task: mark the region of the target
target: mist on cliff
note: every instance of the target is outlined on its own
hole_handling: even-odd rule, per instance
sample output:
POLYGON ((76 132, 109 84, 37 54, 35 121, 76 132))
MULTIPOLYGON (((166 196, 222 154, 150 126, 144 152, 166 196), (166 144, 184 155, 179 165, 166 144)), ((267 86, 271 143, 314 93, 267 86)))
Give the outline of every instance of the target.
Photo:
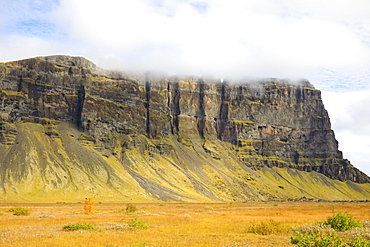
MULTIPOLYGON (((205 1, 201 2, 187 1, 134 1, 108 1, 104 4, 97 0, 88 2, 64 0, 56 13, 56 17, 69 33, 72 39, 83 44, 87 44, 85 52, 104 67, 160 70, 173 74, 213 75, 219 77, 229 77, 238 78, 246 76, 269 77, 308 77, 319 69, 327 67, 349 70, 369 65, 370 49, 362 43, 360 35, 352 30, 350 21, 358 21, 361 16, 353 17, 346 14, 349 2, 340 8, 327 4, 316 6, 304 0, 302 5, 296 5, 291 1, 283 1, 279 4, 274 1, 205 1), (345 22, 339 18, 348 17, 345 22), (335 15, 332 11, 343 12, 335 15)), ((368 11, 370 7, 367 3, 368 11)))
POLYGON ((9 1, 3 3, 2 19, 8 19, 0 47, 3 52, 1 59, 18 59, 27 56, 54 54, 65 54, 82 55, 94 61, 98 66, 111 69, 161 70, 173 74, 212 75, 217 77, 240 78, 246 76, 296 78, 308 78, 323 68, 330 68, 339 71, 353 71, 369 66, 370 49, 368 44, 370 29, 367 22, 370 4, 363 0, 347 1, 293 1, 289 0, 277 1, 233 0, 229 1, 211 0, 198 1, 188 0, 165 0, 151 1, 147 0, 129 1, 109 0, 105 1, 93 0, 85 1, 61 0, 45 1, 20 0, 15 2, 9 1))

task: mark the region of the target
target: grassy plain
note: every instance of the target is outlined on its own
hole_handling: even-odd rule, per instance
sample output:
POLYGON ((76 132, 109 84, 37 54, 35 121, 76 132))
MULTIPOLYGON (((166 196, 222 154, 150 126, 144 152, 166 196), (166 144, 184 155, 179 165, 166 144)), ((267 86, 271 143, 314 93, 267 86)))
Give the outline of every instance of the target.
POLYGON ((96 213, 92 215, 84 214, 83 203, 0 203, 0 246, 102 246, 106 247, 133 246, 139 247, 146 246, 226 246, 230 247, 245 246, 294 246, 289 242, 292 232, 289 228, 307 224, 314 224, 319 221, 324 221, 328 216, 332 216, 332 207, 334 206, 336 212, 349 212, 356 219, 361 221, 370 220, 370 202, 279 202, 257 203, 135 203, 136 212, 126 212, 127 203, 96 203, 96 213), (265 235, 252 231, 257 227, 269 222, 278 223, 278 231, 265 235), (76 223, 85 224, 93 224, 98 227, 94 230, 85 230, 69 231, 63 230, 63 226, 76 223), (31 213, 29 216, 17 216, 7 211, 13 207, 24 207, 29 209, 31 213), (130 222, 144 223, 149 228, 130 227, 130 222))

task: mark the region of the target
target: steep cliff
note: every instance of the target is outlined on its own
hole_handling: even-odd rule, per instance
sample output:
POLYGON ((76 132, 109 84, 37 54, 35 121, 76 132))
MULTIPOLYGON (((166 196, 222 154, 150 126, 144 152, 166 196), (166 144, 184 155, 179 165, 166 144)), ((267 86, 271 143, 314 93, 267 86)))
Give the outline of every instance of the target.
POLYGON ((116 201, 129 200, 233 200, 238 201, 257 200, 297 200, 302 198, 336 200, 370 199, 370 178, 343 159, 318 90, 306 80, 294 83, 288 81, 269 79, 259 81, 231 82, 195 77, 170 77, 156 73, 136 74, 102 70, 84 58, 64 56, 48 56, 0 64, 1 102, 0 145, 0 193, 5 200, 74 200, 88 195, 116 201))

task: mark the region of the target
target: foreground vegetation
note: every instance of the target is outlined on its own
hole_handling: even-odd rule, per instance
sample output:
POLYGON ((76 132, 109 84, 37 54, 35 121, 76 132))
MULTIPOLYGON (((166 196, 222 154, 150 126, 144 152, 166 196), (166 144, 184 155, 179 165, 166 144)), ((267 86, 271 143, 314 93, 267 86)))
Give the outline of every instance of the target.
POLYGON ((370 225, 368 220, 363 223, 352 218, 354 217, 346 212, 342 213, 334 213, 334 206, 333 208, 333 216, 329 216, 324 222, 319 222, 314 225, 305 225, 295 228, 291 228, 294 232, 294 236, 291 237, 291 243, 295 244, 300 247, 370 247, 370 225), (347 234, 341 234, 342 236, 338 235, 346 230, 347 234), (355 231, 348 231, 353 229, 355 231))
POLYGON ((109 203, 100 202, 95 205, 96 214, 85 214, 83 203, 62 203, 0 203, 0 246, 103 246, 107 247, 130 246, 218 246, 222 247, 311 246, 370 246, 370 202, 336 203, 323 202, 257 203, 109 203), (24 211, 28 212, 24 214, 13 214, 24 211))

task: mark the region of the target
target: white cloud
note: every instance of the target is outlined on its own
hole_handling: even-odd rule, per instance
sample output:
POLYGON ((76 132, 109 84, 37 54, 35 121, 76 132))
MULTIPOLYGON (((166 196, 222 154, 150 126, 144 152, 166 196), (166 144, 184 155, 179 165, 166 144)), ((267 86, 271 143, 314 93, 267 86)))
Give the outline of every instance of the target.
POLYGON ((211 0, 199 2, 189 1, 155 1, 128 1, 108 0, 103 2, 96 0, 83 1, 61 0, 61 6, 56 12, 56 18, 67 34, 70 40, 84 44, 86 56, 90 57, 111 56, 122 62, 122 68, 160 69, 176 73, 215 74, 223 77, 232 75, 245 76, 308 77, 319 68, 326 67, 344 70, 361 68, 370 64, 370 49, 364 42, 364 35, 354 31, 353 26, 365 23, 370 19, 365 14, 370 4, 360 0, 354 2, 344 1, 303 1, 299 4, 294 1, 245 1, 235 0, 229 1, 211 0), (203 6, 203 10, 199 11, 195 4, 203 6))
MULTIPOLYGON (((227 1, 215 0, 196 1, 188 0, 160 0, 156 1, 142 0, 133 1, 111 0, 102 1, 98 0, 60 0, 59 6, 53 1, 37 0, 39 1, 21 0, 16 2, 7 2, 3 11, 8 21, 5 29, 10 30, 10 36, 4 30, 1 35, 8 39, 16 37, 19 39, 40 38, 40 45, 34 48, 34 53, 43 54, 50 54, 50 46, 55 46, 55 53, 63 52, 85 56, 96 61, 102 67, 112 67, 165 70, 171 73, 209 74, 219 76, 302 77, 309 78, 321 68, 327 68, 350 71, 356 71, 370 65, 370 19, 367 14, 370 10, 370 3, 364 0, 346 1, 311 1, 234 0, 227 1), (22 22, 29 27, 25 30, 18 24, 22 22), (118 63, 107 62, 107 58, 118 63), (51 45, 41 45, 46 42, 51 45), (46 30, 33 30, 42 28, 46 30)), ((15 47, 12 41, 0 60, 3 61, 16 51, 30 53, 27 46, 15 47)), ((7 48, 6 42, 1 45, 7 48)))

